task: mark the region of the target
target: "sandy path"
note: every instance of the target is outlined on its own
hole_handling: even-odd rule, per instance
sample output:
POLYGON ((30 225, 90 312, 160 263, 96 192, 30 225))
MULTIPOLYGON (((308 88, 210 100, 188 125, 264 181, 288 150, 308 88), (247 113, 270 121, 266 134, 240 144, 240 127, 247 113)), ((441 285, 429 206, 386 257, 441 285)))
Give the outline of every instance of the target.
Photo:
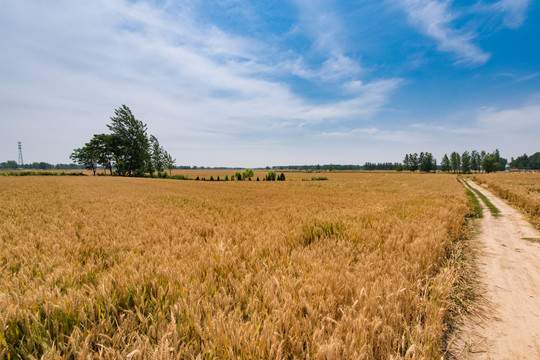
POLYGON ((522 238, 535 238, 540 240, 540 233, 529 224, 521 213, 480 186, 469 182, 472 187, 482 191, 501 212, 501 216, 495 219, 484 205, 484 217, 481 221, 481 233, 479 237, 483 247, 480 251, 478 261, 481 279, 485 286, 487 305, 483 318, 467 319, 458 333, 458 338, 454 343, 453 353, 459 359, 540 359, 540 243, 533 243, 522 238))

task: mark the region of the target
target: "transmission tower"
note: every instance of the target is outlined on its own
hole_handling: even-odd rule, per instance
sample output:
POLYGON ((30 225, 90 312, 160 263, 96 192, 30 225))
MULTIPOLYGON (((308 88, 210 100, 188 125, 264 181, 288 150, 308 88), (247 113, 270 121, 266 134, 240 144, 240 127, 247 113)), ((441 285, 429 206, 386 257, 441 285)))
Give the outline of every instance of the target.
POLYGON ((22 142, 19 141, 18 144, 18 161, 20 168, 24 168, 24 165, 22 151, 22 142))

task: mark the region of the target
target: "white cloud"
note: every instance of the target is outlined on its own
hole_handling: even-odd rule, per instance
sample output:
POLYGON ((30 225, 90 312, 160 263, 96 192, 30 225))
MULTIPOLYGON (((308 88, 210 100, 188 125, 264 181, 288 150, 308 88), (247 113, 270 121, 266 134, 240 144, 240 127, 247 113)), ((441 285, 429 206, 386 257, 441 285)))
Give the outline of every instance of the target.
MULTIPOLYGON (((115 108, 122 104, 130 106, 137 117, 148 123, 150 132, 158 136, 166 148, 176 157, 186 153, 192 144, 210 143, 214 146, 231 147, 243 136, 249 138, 246 142, 256 145, 261 138, 280 137, 309 125, 344 119, 369 119, 384 106, 400 80, 375 80, 364 84, 348 95, 348 99, 322 103, 312 101, 294 93, 280 76, 303 71, 314 79, 340 79, 359 72, 358 64, 339 52, 331 55, 321 68, 311 73, 299 64, 298 55, 267 46, 252 37, 232 35, 214 25, 200 24, 189 8, 181 8, 171 12, 144 2, 130 3, 122 0, 86 2, 57 1, 53 7, 50 3, 23 0, 2 5, 3 11, 0 15, 0 38, 3 54, 0 59, 2 126, 0 144, 22 137, 27 151, 35 153, 34 159, 65 163, 72 149, 88 139, 92 133, 107 131, 105 124, 115 108)), ((0 145, 2 154, 10 152, 10 145, 0 145)))
POLYGON ((461 63, 478 66, 486 63, 490 59, 490 54, 485 52, 472 42, 476 34, 462 32, 452 26, 452 23, 456 20, 457 16, 452 10, 450 1, 428 0, 399 0, 407 15, 410 23, 425 35, 435 40, 440 51, 452 53, 457 59, 457 63, 461 63))
POLYGON ((529 5, 530 1, 528 0, 501 0, 491 5, 492 9, 503 14, 503 21, 506 26, 512 28, 519 28, 523 23, 525 19, 526 15, 526 11, 529 5))
POLYGON ((485 108, 479 109, 477 117, 479 122, 486 130, 486 131, 500 133, 515 133, 532 132, 537 134, 540 140, 540 105, 526 105, 521 107, 510 109, 485 108))

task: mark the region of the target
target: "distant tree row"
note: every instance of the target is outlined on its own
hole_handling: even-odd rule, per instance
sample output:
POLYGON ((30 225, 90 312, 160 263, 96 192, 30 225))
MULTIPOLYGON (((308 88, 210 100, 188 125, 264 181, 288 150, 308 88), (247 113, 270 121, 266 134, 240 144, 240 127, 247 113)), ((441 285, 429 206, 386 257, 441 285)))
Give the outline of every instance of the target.
POLYGON ((498 148, 492 153, 488 153, 485 151, 478 151, 474 150, 469 153, 469 151, 464 151, 461 155, 456 152, 452 152, 449 157, 445 154, 441 162, 441 170, 447 172, 456 172, 467 173, 484 171, 488 173, 498 171, 505 171, 507 160, 501 157, 498 148))
POLYGON ((362 170, 396 170, 400 165, 400 163, 392 163, 388 162, 382 163, 375 163, 367 162, 362 166, 362 170))
POLYGON ((310 170, 331 171, 335 171, 358 170, 362 170, 362 166, 358 165, 351 165, 331 164, 327 164, 323 165, 317 164, 319 165, 294 165, 280 166, 266 167, 267 170, 273 169, 274 170, 302 170, 306 171, 310 170))
POLYGON ((461 154, 453 151, 449 157, 446 153, 441 160, 440 167, 437 167, 437 162, 433 155, 429 152, 417 154, 406 154, 402 164, 399 165, 396 170, 401 171, 413 171, 430 172, 439 169, 446 172, 454 172, 467 173, 483 171, 487 172, 502 171, 506 169, 507 160, 501 157, 498 149, 491 153, 484 151, 479 152, 474 149, 472 152, 466 151, 461 154))
POLYGON ((99 165, 113 174, 113 169, 116 174, 123 176, 142 176, 146 174, 153 175, 154 171, 160 175, 165 169, 172 170, 175 165, 175 160, 159 143, 154 135, 147 136, 147 125, 135 118, 131 111, 125 104, 115 110, 115 116, 110 118, 112 123, 107 126, 112 134, 96 134, 83 147, 75 149, 69 157, 74 161, 84 166, 95 174, 99 165))
POLYGON ((84 168, 83 166, 74 164, 52 164, 45 162, 34 162, 30 164, 25 164, 21 167, 15 160, 11 160, 0 163, 0 169, 8 169, 12 170, 21 168, 28 170, 50 170, 54 169, 59 170, 79 170, 84 168))
POLYGON ((510 164, 509 164, 511 168, 530 170, 540 170, 540 152, 537 152, 530 156, 530 157, 525 154, 514 159, 512 157, 510 164))
POLYGON ((436 160, 433 155, 429 152, 422 152, 419 154, 416 153, 412 154, 406 154, 402 166, 401 164, 395 169, 398 171, 404 171, 402 170, 410 171, 414 171, 429 172, 437 170, 437 164, 436 160))
MULTIPOLYGON (((229 178, 226 174, 223 180, 218 176, 215 180, 213 176, 211 176, 208 181, 233 181, 236 179, 236 181, 248 180, 249 182, 254 176, 253 170, 248 168, 242 172, 237 172, 229 178)), ((286 181, 285 173, 281 173, 278 177, 275 171, 270 170, 262 181, 286 181)), ((208 180, 204 177, 202 178, 198 176, 194 179, 197 181, 201 180, 206 181, 208 180)), ((256 181, 260 181, 260 177, 256 177, 256 181)))

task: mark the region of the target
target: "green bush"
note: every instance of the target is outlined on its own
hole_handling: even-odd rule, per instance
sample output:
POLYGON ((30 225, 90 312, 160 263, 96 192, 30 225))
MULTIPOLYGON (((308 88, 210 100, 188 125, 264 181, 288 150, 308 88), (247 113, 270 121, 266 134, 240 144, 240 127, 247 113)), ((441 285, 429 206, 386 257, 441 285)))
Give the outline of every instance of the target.
POLYGON ((276 179, 276 175, 275 171, 272 170, 268 172, 266 176, 266 180, 269 181, 275 181, 276 179))

